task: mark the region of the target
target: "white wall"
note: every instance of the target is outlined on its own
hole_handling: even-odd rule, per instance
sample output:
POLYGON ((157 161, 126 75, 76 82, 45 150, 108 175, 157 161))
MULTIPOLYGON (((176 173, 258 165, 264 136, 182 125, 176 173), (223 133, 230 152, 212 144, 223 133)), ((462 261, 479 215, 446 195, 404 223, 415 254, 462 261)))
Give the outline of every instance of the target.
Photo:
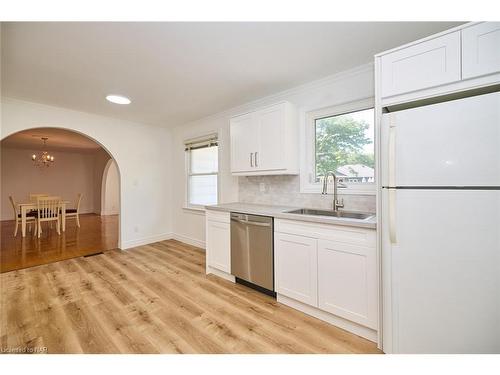
MULTIPOLYGON (((104 171, 107 165, 111 158, 109 154, 105 150, 101 148, 95 155, 94 164, 94 181, 100 181, 100 183, 94 184, 94 212, 101 215, 102 191, 102 184, 104 171)), ((119 198, 119 190, 118 192, 118 200, 119 198)))
POLYGON ((305 114, 310 111, 335 105, 374 97, 374 81, 373 65, 369 64, 354 69, 303 85, 299 87, 272 95, 197 121, 179 126, 173 129, 173 215, 175 219, 173 225, 174 234, 180 240, 203 246, 205 241, 205 218, 203 212, 197 212, 183 208, 185 197, 185 180, 183 140, 204 134, 219 131, 221 140, 220 153, 220 203, 238 201, 238 179, 230 175, 229 128, 229 120, 232 116, 283 100, 291 101, 299 110, 301 124, 305 123, 305 114))
POLYGON ((176 239, 204 248, 205 234, 205 215, 203 211, 197 211, 185 208, 186 198, 186 185, 184 140, 203 135, 217 132, 219 137, 219 203, 224 203, 233 202, 238 200, 238 181, 236 177, 231 176, 230 169, 229 149, 230 145, 229 131, 229 127, 223 118, 208 118, 199 122, 186 125, 174 129, 173 145, 172 149, 173 175, 172 181, 173 185, 172 214, 175 219, 173 222, 173 230, 176 239))
POLYGON ((121 180, 120 192, 121 208, 120 222, 121 228, 121 247, 125 248, 167 238, 173 233, 180 240, 204 246, 205 236, 204 213, 183 208, 185 203, 184 140, 213 132, 219 132, 220 144, 220 183, 219 190, 221 203, 238 200, 238 179, 230 175, 229 130, 229 117, 283 100, 291 101, 299 110, 301 124, 305 121, 306 112, 342 103, 373 97, 373 66, 369 64, 249 103, 197 121, 179 126, 170 131, 164 128, 135 123, 39 104, 10 99, 3 100, 0 134, 1 139, 18 131, 38 127, 50 127, 65 128, 86 134, 104 146, 113 156, 117 162, 121 180))
POLYGON ((120 216, 120 246, 126 248, 167 238, 171 235, 171 160, 170 156, 171 140, 170 132, 165 128, 130 122, 51 106, 5 98, 3 97, 0 132, 1 139, 21 130, 39 127, 50 127, 70 129, 87 135, 102 145, 116 160, 121 177, 120 194, 121 205, 120 216))
POLYGON ((105 169, 102 181, 102 200, 101 215, 115 215, 119 213, 119 175, 116 163, 112 160, 109 161, 109 166, 105 169))
POLYGON ((94 197, 95 185, 101 186, 101 181, 94 180, 94 167, 96 153, 78 153, 72 152, 50 151, 55 157, 54 165, 42 168, 33 166, 31 155, 39 152, 34 150, 15 148, 3 148, 1 150, 1 220, 12 220, 14 214, 7 196, 12 195, 17 203, 27 201, 30 193, 47 193, 55 196, 59 196, 74 203, 78 193, 82 193, 81 212, 86 213, 96 212, 94 205, 94 197))

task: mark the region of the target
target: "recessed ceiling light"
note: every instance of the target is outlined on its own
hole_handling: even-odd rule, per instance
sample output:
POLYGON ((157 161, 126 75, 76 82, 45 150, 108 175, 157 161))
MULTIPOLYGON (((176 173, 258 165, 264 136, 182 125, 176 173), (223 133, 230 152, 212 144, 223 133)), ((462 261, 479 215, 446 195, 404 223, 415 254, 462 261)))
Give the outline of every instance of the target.
POLYGON ((105 98, 109 101, 113 103, 118 104, 126 105, 131 103, 131 101, 129 98, 119 95, 109 95, 105 98))

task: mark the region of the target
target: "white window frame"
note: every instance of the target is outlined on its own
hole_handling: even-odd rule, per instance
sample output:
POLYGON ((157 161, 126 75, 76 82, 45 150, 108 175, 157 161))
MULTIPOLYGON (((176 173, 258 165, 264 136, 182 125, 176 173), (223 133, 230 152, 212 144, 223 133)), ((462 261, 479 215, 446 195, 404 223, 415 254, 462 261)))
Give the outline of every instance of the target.
MULTIPOLYGON (((305 112, 304 121, 302 132, 304 140, 303 149, 304 151, 301 164, 300 179, 300 189, 301 193, 321 193, 322 189, 322 182, 312 181, 315 174, 315 120, 326 117, 335 116, 368 109, 374 108, 374 98, 360 100, 305 112)), ((376 195, 376 185, 377 181, 370 183, 343 183, 348 187, 338 189, 340 194, 357 195, 376 195)), ((374 139, 374 145, 375 159, 377 159, 376 150, 376 139, 374 139)), ((375 178, 378 177, 375 170, 375 178)))
POLYGON ((217 200, 216 204, 220 203, 220 159, 221 153, 220 140, 217 133, 212 133, 207 135, 206 135, 195 138, 189 139, 184 141, 184 149, 188 145, 198 143, 208 142, 215 139, 218 143, 217 158, 218 158, 217 163, 217 172, 212 173, 194 174, 191 173, 191 152, 187 150, 184 150, 185 158, 185 196, 184 209, 203 212, 205 211, 205 205, 190 204, 190 176, 211 175, 217 175, 217 200))

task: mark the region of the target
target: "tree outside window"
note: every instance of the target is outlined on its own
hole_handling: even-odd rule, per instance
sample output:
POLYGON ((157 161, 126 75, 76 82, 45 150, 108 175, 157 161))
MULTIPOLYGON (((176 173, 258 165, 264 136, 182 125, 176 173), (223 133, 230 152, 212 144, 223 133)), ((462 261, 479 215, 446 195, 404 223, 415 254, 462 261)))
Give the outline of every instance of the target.
POLYGON ((349 113, 315 119, 315 179, 317 183, 327 172, 333 172, 345 182, 350 183, 373 183, 375 162, 374 155, 374 109, 368 109, 349 113))

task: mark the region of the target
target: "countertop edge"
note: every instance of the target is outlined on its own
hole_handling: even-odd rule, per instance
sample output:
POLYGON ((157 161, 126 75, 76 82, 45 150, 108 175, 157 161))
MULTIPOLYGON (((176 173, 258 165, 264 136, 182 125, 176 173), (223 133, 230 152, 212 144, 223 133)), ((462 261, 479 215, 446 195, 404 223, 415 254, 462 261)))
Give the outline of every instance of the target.
MULTIPOLYGON (((357 227, 369 229, 376 229, 376 217, 368 222, 359 221, 354 221, 347 219, 341 219, 303 215, 296 215, 284 212, 283 211, 293 210, 298 207, 292 207, 274 206, 269 206, 269 212, 265 209, 262 210, 249 208, 239 209, 236 207, 231 207, 229 202, 226 207, 219 205, 209 206, 205 206, 205 210, 210 210, 222 212, 237 212, 256 215, 266 216, 270 216, 278 219, 298 221, 309 222, 313 222, 321 224, 339 225, 344 226, 357 227)), ((238 205, 243 203, 234 203, 238 205)))

